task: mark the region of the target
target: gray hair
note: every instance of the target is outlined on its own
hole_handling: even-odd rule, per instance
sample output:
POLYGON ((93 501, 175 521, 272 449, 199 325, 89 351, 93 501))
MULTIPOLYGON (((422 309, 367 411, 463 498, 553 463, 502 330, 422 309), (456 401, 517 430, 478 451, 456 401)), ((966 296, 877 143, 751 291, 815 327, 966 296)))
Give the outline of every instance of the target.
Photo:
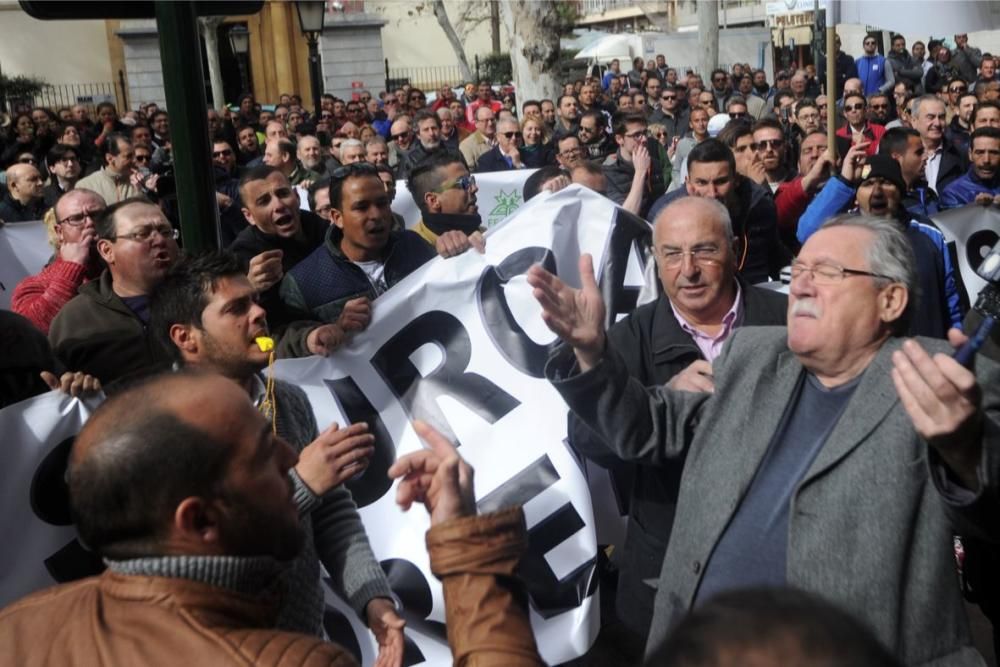
POLYGON ((932 94, 926 94, 915 98, 911 101, 910 108, 911 113, 915 118, 919 116, 921 106, 925 103, 934 102, 939 103, 945 106, 944 102, 938 97, 932 94))
POLYGON ((347 139, 342 142, 340 146, 340 150, 342 151, 346 148, 351 148, 358 147, 363 148, 364 146, 360 140, 354 139, 347 139))
POLYGON ((909 297, 905 311, 893 324, 893 333, 900 336, 907 331, 919 294, 916 270, 916 261, 910 242, 897 222, 889 219, 865 215, 843 214, 832 218, 822 225, 821 229, 836 227, 858 227, 866 229, 873 234, 874 239, 867 249, 866 256, 870 271, 879 275, 874 279, 879 289, 894 283, 900 283, 907 289, 909 297))

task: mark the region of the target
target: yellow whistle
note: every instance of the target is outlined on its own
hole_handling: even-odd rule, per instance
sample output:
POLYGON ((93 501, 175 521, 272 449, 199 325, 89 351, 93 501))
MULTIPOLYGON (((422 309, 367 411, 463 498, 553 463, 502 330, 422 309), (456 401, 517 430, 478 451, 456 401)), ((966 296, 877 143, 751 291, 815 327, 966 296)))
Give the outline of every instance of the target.
POLYGON ((263 336, 255 338, 255 342, 259 348, 263 352, 271 352, 274 348, 274 340, 271 338, 266 336, 263 336))

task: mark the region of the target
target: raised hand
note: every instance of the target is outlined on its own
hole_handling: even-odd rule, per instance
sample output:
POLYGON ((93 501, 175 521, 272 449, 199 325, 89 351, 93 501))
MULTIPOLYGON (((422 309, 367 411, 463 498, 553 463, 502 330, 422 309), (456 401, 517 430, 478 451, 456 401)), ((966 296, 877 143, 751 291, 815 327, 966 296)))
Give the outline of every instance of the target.
POLYGON ((527 281, 532 287, 534 296, 542 306, 542 317, 548 327, 573 348, 582 370, 587 370, 597 364, 604 352, 605 342, 604 322, 606 309, 595 279, 592 258, 588 253, 580 257, 579 267, 582 289, 575 289, 539 265, 532 266, 527 273, 527 281))
POLYGON ((314 494, 323 495, 333 488, 364 471, 374 450, 374 436, 368 432, 368 424, 359 422, 342 429, 336 422, 302 450, 295 468, 298 475, 314 494))

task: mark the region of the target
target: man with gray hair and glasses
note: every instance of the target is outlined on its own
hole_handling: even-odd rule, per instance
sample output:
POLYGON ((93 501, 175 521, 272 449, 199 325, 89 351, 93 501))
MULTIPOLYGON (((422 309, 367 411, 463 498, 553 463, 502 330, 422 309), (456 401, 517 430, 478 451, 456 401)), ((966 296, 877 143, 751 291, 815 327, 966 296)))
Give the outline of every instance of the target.
MULTIPOLYGON (((718 593, 756 586, 795 586, 823 597, 860 619, 904 664, 981 665, 956 578, 951 536, 957 532, 997 541, 1000 528, 995 520, 1000 476, 1000 367, 988 359, 978 358, 974 373, 956 362, 946 341, 902 338, 915 290, 914 259, 906 236, 895 222, 866 216, 838 216, 809 237, 792 267, 787 327, 737 328, 712 366, 713 391, 696 393, 657 385, 650 388, 630 377, 617 347, 604 330, 605 307, 588 254, 580 259, 580 290, 535 265, 526 277, 541 305, 545 322, 564 342, 549 361, 545 373, 575 414, 623 459, 669 469, 684 457, 677 508, 657 587, 646 656, 650 656, 684 615, 718 593)), ((953 329, 949 342, 959 345, 965 337, 953 329)))

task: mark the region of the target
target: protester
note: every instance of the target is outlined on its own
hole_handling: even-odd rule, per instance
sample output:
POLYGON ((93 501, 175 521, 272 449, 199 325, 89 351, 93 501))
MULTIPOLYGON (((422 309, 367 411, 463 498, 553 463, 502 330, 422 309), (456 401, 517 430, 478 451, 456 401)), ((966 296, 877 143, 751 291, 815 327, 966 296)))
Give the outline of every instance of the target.
POLYGON ((254 302, 254 290, 235 256, 225 253, 210 253, 179 261, 153 294, 150 310, 153 330, 181 367, 228 377, 244 390, 259 410, 268 399, 277 425, 277 434, 297 452, 300 461, 288 472, 295 489, 294 498, 305 537, 304 546, 281 579, 287 590, 277 624, 281 628, 323 637, 324 600, 319 568, 322 561, 334 589, 374 631, 380 645, 380 660, 400 666, 403 648, 402 621, 396 614, 391 589, 372 552, 352 498, 343 483, 364 470, 374 450, 374 439, 363 422, 338 428, 335 423, 320 433, 305 394, 297 386, 278 380, 273 382, 273 398, 267 395, 268 379, 262 374, 270 354, 257 347, 256 337, 268 334, 266 312, 254 302))
POLYGON ((879 141, 885 132, 885 128, 881 125, 870 122, 867 116, 867 99, 862 95, 845 92, 843 110, 846 123, 835 132, 838 138, 838 152, 844 155, 850 146, 863 142, 867 145, 867 155, 873 155, 877 153, 879 141))
POLYGON ((401 179, 408 179, 412 171, 438 154, 448 154, 462 160, 461 154, 456 150, 450 148, 442 142, 440 121, 437 115, 427 111, 420 111, 413 120, 417 127, 417 142, 401 159, 396 169, 396 176, 401 179))
POLYGON ((30 164, 22 164, 18 163, 8 167, 5 173, 7 188, 6 194, 0 201, 0 222, 24 222, 42 219, 47 208, 45 204, 43 180, 37 168, 30 164))
POLYGON ((941 208, 950 208, 962 206, 972 203, 987 205, 995 203, 1000 204, 1000 129, 991 127, 983 127, 972 132, 968 153, 969 161, 971 165, 967 173, 951 182, 943 191, 941 197, 941 208))
POLYGON ((688 157, 688 173, 682 189, 675 190, 659 198, 650 209, 649 217, 656 219, 664 207, 676 200, 686 196, 707 197, 717 200, 725 206, 729 212, 738 246, 738 270, 750 284, 766 281, 770 278, 777 278, 789 255, 778 239, 775 205, 768 189, 737 173, 733 153, 719 139, 706 139, 693 149, 688 157))
MULTIPOLYGON (((927 152, 927 161, 925 169, 925 178, 928 186, 940 195, 948 184, 962 175, 967 169, 967 156, 960 153, 945 140, 946 116, 944 103, 932 95, 925 95, 912 102, 914 129, 918 130, 927 152)), ((941 51, 947 53, 943 48, 941 51)))
POLYGON ((76 182, 76 187, 92 190, 100 195, 109 205, 137 197, 142 194, 131 178, 135 167, 133 145, 124 135, 110 132, 105 135, 101 144, 103 157, 102 168, 76 182))
MULTIPOLYGON (((736 275, 737 256, 728 211, 716 201, 700 198, 683 198, 662 209, 655 221, 653 247, 663 294, 655 301, 640 307, 608 330, 608 341, 621 352, 629 375, 647 386, 668 384, 675 389, 698 391, 711 387, 711 365, 735 327, 751 325, 784 325, 788 299, 779 293, 749 285, 736 275)), ((653 611, 654 590, 643 582, 657 576, 668 543, 680 480, 680 466, 665 469, 623 463, 598 437, 571 414, 569 430, 571 445, 590 459, 609 468, 618 484, 625 483, 619 492, 630 497, 628 530, 620 557, 616 557, 619 573, 616 614, 635 640, 624 642, 638 665, 653 611)))
MULTIPOLYGON (((456 232, 469 238, 472 243, 482 248, 484 242, 481 232, 485 231, 478 209, 476 194, 478 190, 475 179, 469 172, 462 161, 448 156, 440 156, 429 162, 414 173, 410 183, 410 191, 421 212, 421 218, 412 230, 436 248, 440 235, 454 236, 456 232)), ((461 239, 456 237, 449 242, 461 243, 461 239)))
POLYGON ((526 167, 521 155, 521 149, 523 145, 523 137, 518 121, 512 118, 503 118, 497 124, 496 137, 497 145, 479 157, 475 170, 478 173, 505 171, 521 169, 526 167))
MULTIPOLYGON (((609 158, 603 165, 608 187, 607 196, 614 201, 635 214, 645 218, 654 202, 664 194, 669 183, 669 169, 661 162, 658 150, 651 150, 647 144, 647 123, 644 116, 637 114, 616 114, 614 121, 614 135, 618 148, 614 156, 609 158)), ((654 147, 658 146, 655 141, 651 143, 654 147)))
POLYGON ((546 376, 578 417, 625 460, 668 466, 686 454, 670 541, 659 577, 647 650, 649 657, 685 614, 720 593, 753 586, 804 586, 859 618, 906 665, 936 657, 962 664, 978 664, 961 595, 955 582, 952 534, 961 525, 984 535, 996 535, 987 509, 973 500, 996 492, 998 471, 988 456, 1000 424, 1000 367, 980 358, 975 375, 950 358, 948 343, 901 339, 916 278, 909 244, 895 223, 863 217, 839 217, 809 238, 793 266, 788 328, 737 328, 712 368, 714 392, 696 393, 644 386, 632 377, 604 332, 604 304, 587 255, 580 262, 582 289, 573 289, 536 264, 527 273, 547 325, 565 342, 546 366, 546 376), (913 544, 939 544, 939 549, 912 549, 913 544))
POLYGON ((81 174, 82 168, 78 149, 64 144, 55 144, 48 153, 45 161, 49 174, 49 184, 44 187, 43 194, 45 209, 51 208, 62 195, 73 189, 81 174))
POLYGON ((859 214, 887 219, 898 227, 906 237, 915 261, 914 268, 919 289, 910 300, 909 335, 920 335, 944 339, 950 327, 960 327, 963 315, 962 304, 950 255, 941 232, 931 225, 915 219, 902 205, 902 196, 907 190, 899 164, 889 156, 880 155, 863 158, 864 144, 858 144, 845 156, 840 175, 831 179, 801 217, 798 230, 798 240, 804 244, 823 223, 856 201, 859 214))
POLYGON ((52 321, 63 307, 76 296, 80 287, 99 277, 104 268, 97 250, 96 221, 107 205, 100 196, 88 190, 76 189, 62 196, 56 204, 53 211, 54 223, 53 229, 56 254, 43 270, 36 275, 24 278, 16 287, 11 302, 11 310, 24 316, 43 333, 47 335, 52 321))
POLYGON ((936 213, 939 209, 937 194, 925 184, 925 173, 927 158, 927 153, 919 133, 914 129, 901 127, 888 130, 880 142, 878 155, 889 156, 898 163, 905 188, 901 205, 914 216, 922 216, 926 218, 936 213))
POLYGON ((476 113, 474 117, 476 130, 460 143, 459 149, 469 168, 475 171, 480 157, 492 149, 496 143, 496 132, 497 124, 495 112, 488 106, 482 106, 476 113))
POLYGON ((158 207, 142 199, 128 199, 107 207, 95 221, 96 247, 107 269, 97 279, 83 285, 76 296, 65 304, 51 322, 49 336, 54 353, 64 366, 94 376, 106 387, 120 380, 161 369, 166 361, 164 352, 152 339, 148 330, 149 296, 178 257, 177 234, 158 207))

